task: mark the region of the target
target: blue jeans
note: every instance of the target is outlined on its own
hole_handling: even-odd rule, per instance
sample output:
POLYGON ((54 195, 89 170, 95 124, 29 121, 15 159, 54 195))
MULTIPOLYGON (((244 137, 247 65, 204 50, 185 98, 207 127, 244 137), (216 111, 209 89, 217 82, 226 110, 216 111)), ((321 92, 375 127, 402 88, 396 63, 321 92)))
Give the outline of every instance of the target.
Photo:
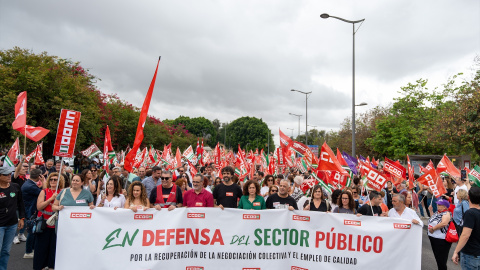
POLYGON ((473 256, 462 253, 460 253, 460 262, 462 270, 471 270, 480 269, 480 256, 478 257, 473 256))
POLYGON ((10 226, 0 227, 0 270, 6 270, 7 268, 8 261, 10 256, 10 249, 11 249, 18 225, 16 224, 10 226))
POLYGON ((24 229, 26 226, 26 229, 28 234, 26 238, 27 238, 26 243, 26 249, 25 253, 32 253, 34 246, 35 240, 35 236, 32 230, 33 229, 31 226, 27 225, 29 223, 25 222, 25 224, 24 229))

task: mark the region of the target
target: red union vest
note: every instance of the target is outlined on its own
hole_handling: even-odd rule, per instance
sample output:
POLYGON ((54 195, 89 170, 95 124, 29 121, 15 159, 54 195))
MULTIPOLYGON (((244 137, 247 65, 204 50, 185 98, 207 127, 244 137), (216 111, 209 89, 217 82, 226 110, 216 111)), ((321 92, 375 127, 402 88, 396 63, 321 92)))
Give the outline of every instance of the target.
POLYGON ((161 206, 163 208, 167 208, 171 205, 175 205, 177 204, 176 199, 176 194, 177 186, 174 184, 173 183, 172 189, 167 200, 167 202, 164 201, 163 196, 163 190, 162 185, 157 186, 156 200, 155 202, 156 206, 157 204, 161 206))

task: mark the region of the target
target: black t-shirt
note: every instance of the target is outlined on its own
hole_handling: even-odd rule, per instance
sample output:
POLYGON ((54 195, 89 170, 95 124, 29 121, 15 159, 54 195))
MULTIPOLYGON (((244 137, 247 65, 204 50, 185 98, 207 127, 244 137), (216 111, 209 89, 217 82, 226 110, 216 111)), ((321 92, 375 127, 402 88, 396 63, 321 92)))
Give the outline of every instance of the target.
POLYGON ((288 210, 288 206, 290 206, 294 207, 294 209, 298 210, 297 204, 294 198, 290 196, 288 196, 285 198, 278 196, 278 193, 274 193, 276 194, 270 195, 267 199, 266 204, 266 208, 269 209, 276 209, 287 208, 288 210))
POLYGON ((0 227, 4 227, 13 225, 18 223, 17 214, 17 209, 19 212, 18 218, 25 218, 25 209, 23 200, 21 190, 18 184, 14 183, 10 183, 10 186, 6 188, 0 188, 0 227))
POLYGON ((372 216, 379 216, 382 214, 382 210, 380 206, 371 206, 368 204, 364 204, 359 208, 357 212, 363 215, 372 216), (372 207, 373 209, 373 213, 375 214, 372 214, 372 207))
MULTIPOLYGON (((183 201, 182 192, 179 186, 177 186, 176 191, 176 201, 177 205, 179 204, 183 204, 183 201)), ((152 205, 155 204, 157 197, 157 188, 160 188, 160 186, 155 186, 150 195, 150 202, 152 205)), ((172 190, 173 186, 169 188, 163 188, 162 186, 162 192, 164 200, 164 202, 167 202, 169 196, 172 190)))
POLYGON ((238 200, 242 197, 243 193, 241 189, 237 184, 233 183, 233 184, 228 186, 223 183, 217 185, 213 191, 213 196, 216 201, 216 204, 219 205, 221 204, 224 208, 237 208, 238 204, 238 200))
POLYGON ((480 210, 473 208, 471 208, 465 212, 464 217, 464 223, 463 228, 471 228, 472 230, 471 234, 467 242, 464 247, 461 251, 466 254, 474 256, 480 256, 480 210))
POLYGON ((324 212, 331 211, 331 205, 329 204, 327 208, 327 204, 325 200, 322 200, 321 203, 318 208, 316 208, 314 203, 313 200, 310 203, 310 211, 317 211, 324 212))

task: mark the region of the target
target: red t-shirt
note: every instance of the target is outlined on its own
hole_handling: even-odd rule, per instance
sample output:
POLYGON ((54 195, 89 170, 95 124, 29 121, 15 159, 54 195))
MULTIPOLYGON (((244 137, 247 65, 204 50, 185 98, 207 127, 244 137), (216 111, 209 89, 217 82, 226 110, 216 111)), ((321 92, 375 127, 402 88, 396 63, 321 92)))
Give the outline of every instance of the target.
POLYGON ((184 193, 183 204, 184 206, 189 207, 213 207, 214 205, 213 195, 208 191, 204 189, 198 194, 196 194, 194 189, 190 189, 184 193))

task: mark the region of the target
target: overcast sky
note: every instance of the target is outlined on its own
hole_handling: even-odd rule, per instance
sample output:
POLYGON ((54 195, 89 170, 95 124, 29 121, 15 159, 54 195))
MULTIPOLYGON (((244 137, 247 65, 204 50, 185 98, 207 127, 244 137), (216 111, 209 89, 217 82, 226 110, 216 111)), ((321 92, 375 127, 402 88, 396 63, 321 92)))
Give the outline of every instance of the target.
POLYGON ((480 1, 474 0, 331 1, 253 0, 222 1, 191 0, 173 1, 153 0, 131 1, 108 0, 96 1, 22 1, 0 0, 0 49, 5 50, 17 46, 78 61, 94 75, 102 79, 96 84, 103 93, 117 93, 120 98, 141 107, 154 72, 158 56, 162 56, 149 113, 161 119, 173 119, 181 115, 193 117, 203 116, 211 120, 216 118, 223 122, 230 122, 242 116, 262 117, 276 136, 274 144, 278 145, 278 128, 289 135, 298 133, 298 118, 288 113, 301 114, 301 131, 305 132, 305 95, 290 90, 313 91, 308 100, 308 124, 324 130, 337 130, 344 118, 351 116, 352 96, 352 25, 333 18, 323 19, 318 16, 325 13, 350 20, 366 19, 355 36, 356 48, 356 103, 367 102, 369 106, 357 107, 357 113, 362 113, 373 107, 390 105, 401 87, 420 78, 429 79, 430 89, 445 83, 449 77, 459 72, 471 73, 474 57, 480 54, 480 1))

